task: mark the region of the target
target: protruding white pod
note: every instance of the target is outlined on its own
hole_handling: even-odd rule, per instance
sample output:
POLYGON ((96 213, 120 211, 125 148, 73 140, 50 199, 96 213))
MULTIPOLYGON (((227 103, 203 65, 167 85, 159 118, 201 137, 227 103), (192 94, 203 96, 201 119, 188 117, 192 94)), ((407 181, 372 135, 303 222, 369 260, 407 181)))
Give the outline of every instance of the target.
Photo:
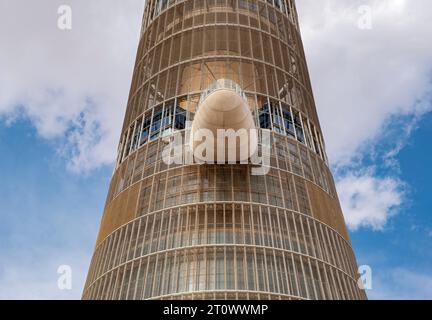
MULTIPOLYGON (((228 163, 245 162, 256 153, 258 146, 258 138, 252 114, 246 100, 241 92, 234 90, 233 87, 228 88, 219 86, 214 88, 206 93, 202 99, 192 125, 190 146, 192 147, 194 153, 195 159, 207 163, 228 163)), ((218 80, 226 82, 230 80, 218 80)))

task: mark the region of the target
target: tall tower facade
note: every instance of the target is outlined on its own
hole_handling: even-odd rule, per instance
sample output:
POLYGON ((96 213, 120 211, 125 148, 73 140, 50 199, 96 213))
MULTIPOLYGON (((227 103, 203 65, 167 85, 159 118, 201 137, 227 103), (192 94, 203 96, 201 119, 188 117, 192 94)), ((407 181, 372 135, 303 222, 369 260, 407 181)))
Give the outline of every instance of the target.
POLYGON ((85 299, 366 299, 365 293, 357 286, 358 275, 356 262, 329 167, 323 138, 315 106, 298 24, 294 0, 147 0, 137 58, 118 152, 118 156, 95 249, 83 294, 85 299), (212 164, 199 162, 169 163, 162 157, 171 136, 180 135, 188 145, 189 122, 196 127, 230 123, 229 127, 255 127, 258 132, 258 153, 267 155, 266 174, 252 174, 255 165, 251 163, 212 164), (264 132, 270 139, 265 146, 261 137, 264 132))

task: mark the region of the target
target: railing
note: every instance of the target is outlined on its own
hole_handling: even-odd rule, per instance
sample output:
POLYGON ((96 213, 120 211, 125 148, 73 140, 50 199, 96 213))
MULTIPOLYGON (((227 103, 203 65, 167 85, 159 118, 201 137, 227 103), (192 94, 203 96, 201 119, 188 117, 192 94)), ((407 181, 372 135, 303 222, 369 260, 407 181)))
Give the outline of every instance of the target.
MULTIPOLYGON (((187 1, 185 0, 170 1, 166 0, 155 0, 154 3, 150 3, 149 12, 148 22, 152 21, 161 15, 165 11, 173 6, 187 1)), ((268 5, 273 7, 280 11, 284 14, 292 18, 293 22, 296 22, 292 12, 295 12, 295 5, 292 0, 260 0, 268 5)), ((218 2, 214 3, 205 5, 206 10, 217 8, 222 9, 228 9, 233 10, 233 6, 222 4, 218 2)), ((238 7, 234 8, 240 11, 248 11, 249 9, 247 3, 240 2, 238 7)), ((195 9, 196 12, 200 12, 199 10, 195 9)), ((269 18, 263 16, 266 20, 269 18)), ((186 11, 185 14, 191 13, 186 11)))
POLYGON ((247 102, 247 98, 246 95, 243 90, 235 81, 228 79, 218 79, 213 83, 205 90, 201 93, 200 100, 198 106, 206 99, 209 95, 218 90, 225 89, 233 91, 239 95, 247 102))

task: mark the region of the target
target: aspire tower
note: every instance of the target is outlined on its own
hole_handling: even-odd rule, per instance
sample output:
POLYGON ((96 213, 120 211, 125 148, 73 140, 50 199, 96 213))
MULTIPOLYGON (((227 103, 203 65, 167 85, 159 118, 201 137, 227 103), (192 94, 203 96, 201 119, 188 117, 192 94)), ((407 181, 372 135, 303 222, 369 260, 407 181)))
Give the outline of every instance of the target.
POLYGON ((365 292, 359 288, 357 266, 330 170, 314 101, 300 34, 294 0, 147 0, 137 58, 114 171, 95 249, 83 295, 85 299, 366 299, 365 292), (162 157, 171 137, 180 135, 186 149, 194 149, 194 142, 189 139, 190 133, 203 128, 214 129, 222 128, 256 130, 255 142, 259 154, 268 161, 262 163, 265 174, 253 174, 256 165, 250 161, 250 154, 234 163, 214 163, 198 161, 168 162, 162 157))

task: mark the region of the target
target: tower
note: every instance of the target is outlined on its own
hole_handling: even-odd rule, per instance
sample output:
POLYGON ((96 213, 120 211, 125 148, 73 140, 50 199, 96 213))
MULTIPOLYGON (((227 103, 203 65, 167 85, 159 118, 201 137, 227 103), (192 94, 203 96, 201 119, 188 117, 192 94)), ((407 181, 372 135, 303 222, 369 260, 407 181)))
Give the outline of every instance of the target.
POLYGON ((330 170, 314 101, 293 0, 147 0, 136 63, 114 171, 95 249, 83 294, 85 299, 365 299, 365 293, 357 286, 357 266, 330 170), (237 157, 233 163, 214 163, 203 161, 166 162, 163 155, 173 136, 180 137, 185 150, 196 148, 190 137, 191 131, 202 128, 215 129, 219 128, 256 130, 256 148, 264 162, 265 174, 252 174, 256 166, 248 152, 245 158, 237 157))

